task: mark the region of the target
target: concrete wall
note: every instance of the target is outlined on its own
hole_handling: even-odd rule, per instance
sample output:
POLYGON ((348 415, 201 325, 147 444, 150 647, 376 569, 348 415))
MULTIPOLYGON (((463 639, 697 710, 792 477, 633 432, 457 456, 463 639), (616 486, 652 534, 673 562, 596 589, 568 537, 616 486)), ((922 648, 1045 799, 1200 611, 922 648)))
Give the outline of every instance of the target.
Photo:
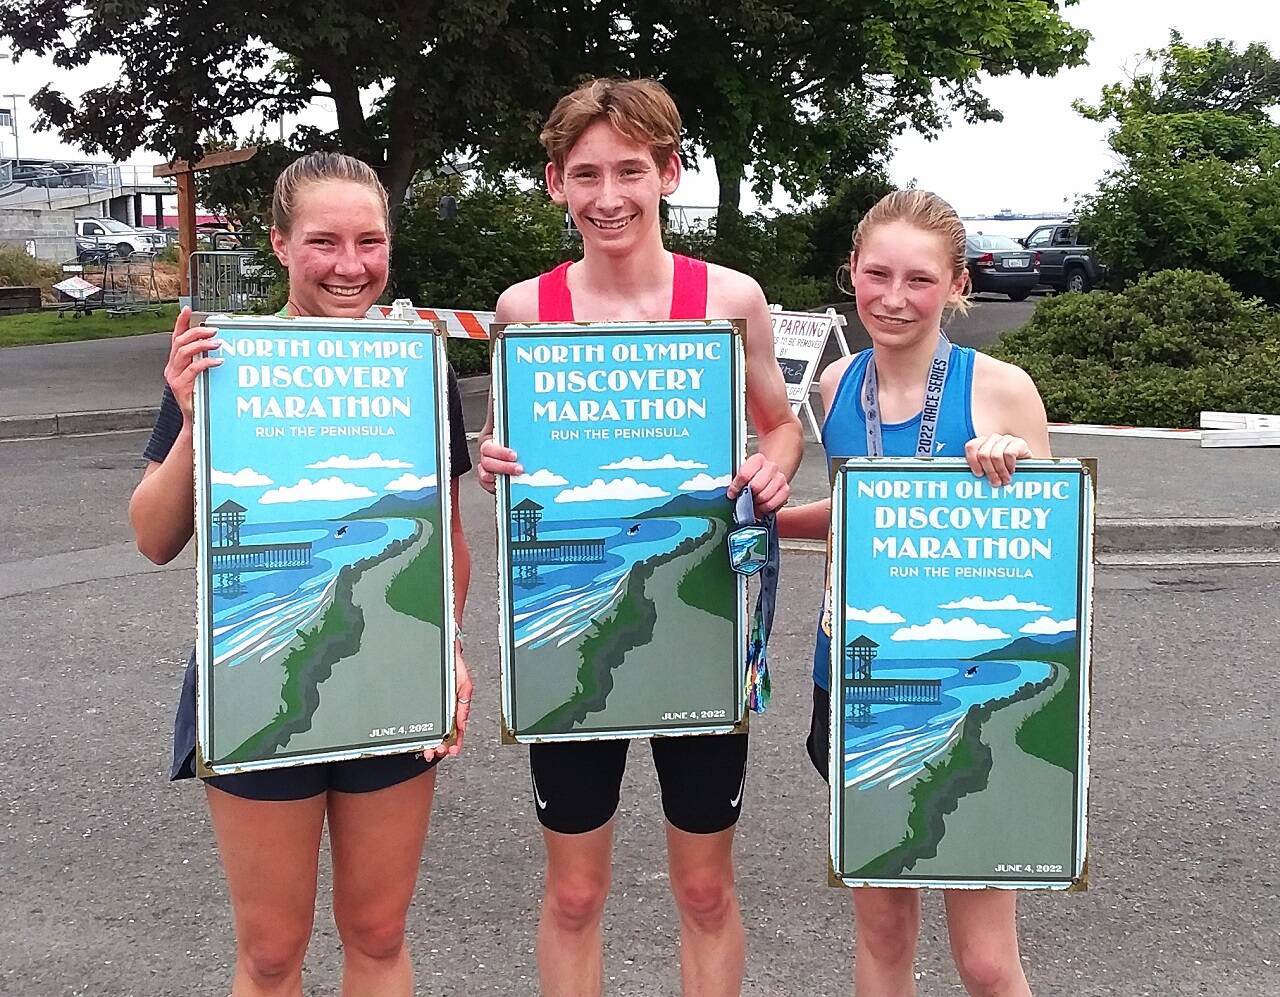
POLYGON ((75 258, 74 218, 97 214, 92 205, 88 210, 80 208, 46 210, 30 209, 0 209, 0 247, 7 248, 14 247, 31 251, 33 246, 36 258, 50 262, 61 263, 75 258))

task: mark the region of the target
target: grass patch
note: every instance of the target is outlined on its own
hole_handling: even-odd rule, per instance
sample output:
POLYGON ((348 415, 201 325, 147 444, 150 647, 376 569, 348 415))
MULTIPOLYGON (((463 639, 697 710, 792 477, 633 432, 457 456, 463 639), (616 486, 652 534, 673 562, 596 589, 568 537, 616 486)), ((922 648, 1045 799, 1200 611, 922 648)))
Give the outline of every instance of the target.
POLYGON ((428 525, 431 534, 416 556, 392 578, 386 589, 385 598, 389 607, 405 615, 439 627, 443 626, 444 590, 441 568, 443 556, 443 541, 438 510, 433 510, 421 517, 428 525))
POLYGON ((1073 655, 1068 658, 1056 658, 1069 674, 1067 680, 1048 702, 1036 712, 1025 719, 1015 732, 1015 741, 1022 750, 1074 775, 1077 771, 1079 722, 1077 711, 1079 692, 1079 675, 1077 658, 1073 655))
POLYGON ((51 312, 22 314, 0 317, 0 348, 7 347, 104 339, 161 332, 171 332, 178 312, 177 304, 161 305, 160 313, 150 312, 118 317, 108 316, 103 309, 78 318, 51 312))
POLYGON ((685 574, 678 584, 677 595, 685 604, 733 622, 736 614, 735 604, 736 576, 729 563, 723 538, 725 529, 718 524, 704 557, 685 574))

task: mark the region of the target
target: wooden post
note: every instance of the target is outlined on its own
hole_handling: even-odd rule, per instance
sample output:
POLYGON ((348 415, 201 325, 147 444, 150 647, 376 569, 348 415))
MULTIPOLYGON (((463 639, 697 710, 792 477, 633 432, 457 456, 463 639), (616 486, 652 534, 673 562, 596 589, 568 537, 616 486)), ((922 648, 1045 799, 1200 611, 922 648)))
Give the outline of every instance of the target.
POLYGON ((189 296, 191 292, 190 283, 190 258, 195 249, 195 193, 193 172, 187 171, 177 175, 178 224, 179 232, 179 293, 183 296, 189 296))
POLYGON ((196 248, 195 202, 194 172, 228 166, 247 161, 256 154, 256 146, 240 149, 228 150, 209 155, 192 164, 184 160, 176 160, 153 167, 153 177, 175 176, 177 184, 179 237, 180 295, 187 296, 191 295, 190 280, 190 259, 196 248))

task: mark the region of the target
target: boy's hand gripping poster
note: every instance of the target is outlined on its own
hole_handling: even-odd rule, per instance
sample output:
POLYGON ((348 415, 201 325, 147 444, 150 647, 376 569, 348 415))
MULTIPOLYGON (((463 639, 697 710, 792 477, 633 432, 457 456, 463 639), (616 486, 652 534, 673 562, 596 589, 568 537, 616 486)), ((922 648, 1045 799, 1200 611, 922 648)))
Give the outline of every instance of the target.
POLYGON ((847 460, 834 474, 829 597, 831 645, 831 860, 836 878, 848 885, 966 888, 988 887, 1062 889, 1085 886, 1094 487, 1089 471, 1077 461, 1020 461, 1009 486, 994 486, 973 474, 962 460, 864 459, 847 460))
POLYGON ((291 319, 212 316, 205 323, 218 329, 223 363, 200 376, 195 399, 196 513, 198 543, 197 758, 203 774, 219 774, 417 750, 442 744, 452 732, 454 675, 447 382, 442 330, 424 323, 334 319, 291 319))
POLYGON ((496 441, 516 451, 524 474, 499 478, 497 509, 504 733, 508 740, 528 742, 722 733, 735 729, 744 716, 745 588, 728 561, 727 536, 733 527, 733 507, 725 491, 743 457, 745 423, 741 332, 731 321, 695 322, 495 325, 493 362, 496 441))

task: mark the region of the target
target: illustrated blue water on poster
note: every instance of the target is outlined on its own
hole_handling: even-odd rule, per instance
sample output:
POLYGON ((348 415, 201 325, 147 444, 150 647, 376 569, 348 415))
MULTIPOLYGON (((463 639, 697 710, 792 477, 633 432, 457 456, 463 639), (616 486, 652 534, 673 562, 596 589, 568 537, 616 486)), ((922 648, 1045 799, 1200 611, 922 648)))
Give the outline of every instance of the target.
POLYGON ((725 551, 733 508, 724 494, 740 459, 742 421, 740 341, 731 323, 685 325, 508 327, 496 337, 496 436, 517 451, 525 473, 509 481, 498 502, 503 612, 504 708, 510 733, 529 740, 729 729, 741 718, 741 590, 725 551))
POLYGON ((833 712, 832 839, 834 869, 847 882, 884 884, 1069 886, 1082 876, 1086 766, 1089 569, 1091 542, 1091 484, 1077 462, 1022 462, 1009 486, 993 487, 958 461, 851 461, 837 474, 832 615, 833 712))
POLYGON ((447 446, 441 444, 445 408, 440 339, 430 328, 403 323, 329 320, 231 319, 218 321, 222 365, 210 370, 197 398, 197 483, 201 565, 200 690, 202 759, 213 771, 234 771, 356 754, 386 752, 443 739, 451 722, 443 689, 451 670, 451 610, 447 446))

